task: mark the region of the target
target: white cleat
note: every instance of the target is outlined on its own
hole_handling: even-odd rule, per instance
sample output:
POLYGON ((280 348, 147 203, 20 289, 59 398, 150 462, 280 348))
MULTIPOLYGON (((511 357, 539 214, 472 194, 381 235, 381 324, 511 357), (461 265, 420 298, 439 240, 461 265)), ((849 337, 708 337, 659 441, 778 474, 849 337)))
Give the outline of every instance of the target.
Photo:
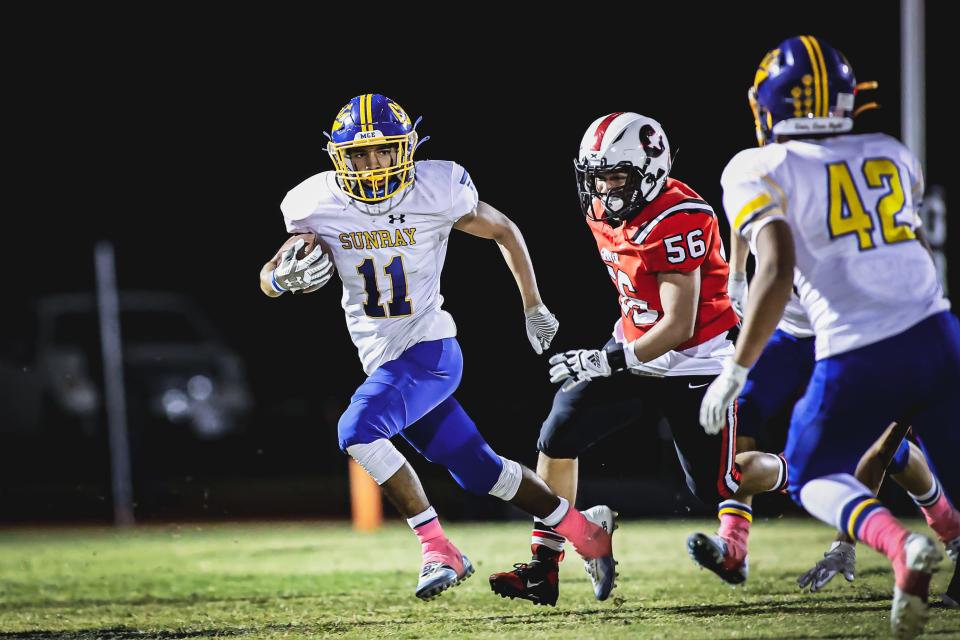
POLYGON ((933 541, 923 535, 910 534, 904 543, 905 563, 909 572, 907 579, 909 585, 906 592, 895 584, 890 620, 893 633, 898 640, 910 640, 921 634, 929 616, 929 608, 927 600, 930 578, 934 568, 940 561, 942 557, 933 541))
POLYGON ((960 608, 960 536, 946 543, 946 551, 948 555, 954 563, 954 570, 953 575, 946 592, 942 596, 943 603, 949 608, 960 608))
POLYGON ((952 562, 956 563, 960 562, 960 536, 945 543, 945 547, 946 553, 952 562))
MULTIPOLYGON (((616 569, 617 562, 613 558, 611 544, 611 555, 584 561, 585 572, 590 576, 596 600, 603 601, 607 599, 612 591, 616 586, 615 580, 617 576, 616 569)), ((596 524, 612 535, 617 528, 616 519, 618 514, 607 506, 600 504, 582 512, 586 519, 596 524)))

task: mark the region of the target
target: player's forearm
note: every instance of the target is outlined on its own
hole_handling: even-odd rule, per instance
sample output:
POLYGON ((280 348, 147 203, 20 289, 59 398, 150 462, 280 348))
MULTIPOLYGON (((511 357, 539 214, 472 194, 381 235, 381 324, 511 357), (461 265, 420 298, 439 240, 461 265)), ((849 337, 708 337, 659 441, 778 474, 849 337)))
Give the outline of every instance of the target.
POLYGON ((730 271, 733 273, 745 274, 747 262, 749 254, 749 245, 736 231, 731 234, 731 240, 730 244, 731 252, 729 263, 730 271))
POLYGON ((263 266, 260 272, 260 287, 262 292, 269 297, 274 298, 279 296, 283 293, 275 289, 273 285, 273 271, 276 269, 277 265, 276 261, 270 261, 263 266))
POLYGON ((795 261, 792 236, 785 222, 774 222, 761 229, 758 241, 758 259, 757 270, 751 283, 752 295, 737 346, 734 362, 745 367, 753 366, 782 317, 785 307, 791 296, 795 261))
POLYGON ((692 337, 693 329, 690 322, 673 317, 666 316, 642 336, 633 342, 634 353, 640 362, 648 362, 672 350, 692 337))
POLYGON ((509 222, 494 237, 503 255, 505 261, 515 279, 521 296, 524 309, 528 310, 542 303, 539 293, 534 270, 524 239, 515 224, 509 222))

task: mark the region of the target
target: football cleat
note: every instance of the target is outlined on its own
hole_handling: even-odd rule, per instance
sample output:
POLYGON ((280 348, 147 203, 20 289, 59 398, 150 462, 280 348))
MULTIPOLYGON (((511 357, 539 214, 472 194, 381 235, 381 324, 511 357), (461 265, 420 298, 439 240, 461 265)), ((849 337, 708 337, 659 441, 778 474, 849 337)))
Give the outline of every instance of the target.
POLYGON ((944 604, 950 608, 960 608, 960 538, 956 538, 946 544, 947 553, 954 562, 954 570, 953 575, 946 592, 942 597, 944 604))
POLYGON ((538 553, 540 557, 532 559, 530 563, 516 563, 513 571, 492 574, 489 578, 491 589, 502 597, 529 599, 534 604, 555 606, 559 595, 559 566, 558 561, 559 555, 548 557, 538 553))
POLYGON ((695 533, 688 536, 687 547, 690 557, 702 568, 706 568, 713 572, 726 582, 732 585, 743 584, 748 576, 748 561, 746 557, 741 563, 733 564, 728 557, 726 540, 718 536, 710 536, 700 533, 695 533))
POLYGON ((430 600, 449 588, 456 586, 475 572, 471 562, 465 555, 461 555, 463 570, 459 575, 454 568, 447 564, 439 562, 428 562, 423 565, 416 591, 416 596, 425 601, 430 600))
POLYGON ((891 629, 898 640, 910 640, 921 633, 929 617, 928 596, 930 578, 934 568, 942 558, 935 544, 925 536, 911 533, 904 542, 905 562, 907 573, 904 577, 905 586, 895 585, 890 618, 891 629))
MULTIPOLYGON (((584 561, 584 567, 592 582, 596 600, 603 601, 607 599, 612 591, 616 586, 615 580, 618 575, 615 568, 617 564, 612 555, 612 548, 611 555, 584 561)), ((606 506, 596 506, 582 512, 588 520, 598 525, 611 535, 618 527, 615 521, 618 514, 606 506)))
POLYGON ((945 547, 947 555, 953 563, 960 563, 960 537, 958 537, 945 543, 945 547))

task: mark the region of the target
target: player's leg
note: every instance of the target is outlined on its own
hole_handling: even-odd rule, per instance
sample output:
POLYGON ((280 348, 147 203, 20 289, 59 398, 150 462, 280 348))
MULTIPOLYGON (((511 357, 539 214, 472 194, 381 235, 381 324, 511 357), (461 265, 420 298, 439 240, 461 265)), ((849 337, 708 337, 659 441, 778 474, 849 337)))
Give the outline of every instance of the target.
POLYGON ((890 465, 889 472, 891 476, 908 494, 920 509, 929 525, 945 545, 949 555, 955 562, 960 551, 960 512, 954 507, 929 464, 923 448, 914 442, 904 439, 901 443, 900 448, 890 465))
MULTIPOLYGON (((928 337, 928 342, 933 342, 933 346, 924 353, 917 349, 917 358, 929 367, 926 378, 918 382, 929 389, 930 395, 928 408, 912 420, 913 430, 922 441, 929 460, 938 473, 941 496, 930 507, 938 507, 937 520, 950 520, 948 510, 949 503, 943 494, 956 495, 960 488, 960 469, 956 463, 956 452, 960 451, 960 418, 956 411, 956 390, 960 388, 960 322, 953 314, 943 313, 928 319, 916 327, 916 333, 928 337), (938 336, 938 341, 929 340, 929 336, 938 336)), ((960 563, 956 557, 956 542, 950 545, 955 561, 954 574, 943 600, 953 606, 960 605, 960 563)))
MULTIPOLYGON (((578 457, 594 443, 625 426, 641 419, 644 404, 641 399, 651 381, 627 373, 610 378, 581 384, 568 391, 556 390, 550 413, 542 425, 538 442, 538 458, 537 473, 556 494, 575 504, 578 485, 578 457)), ((531 542, 535 556, 538 547, 562 553, 564 540, 540 521, 535 520, 531 542)))
MULTIPOLYGON (((914 633, 923 626, 926 618, 926 601, 930 574, 940 554, 932 541, 925 537, 909 533, 853 474, 861 455, 876 439, 876 425, 888 424, 894 416, 898 421, 915 423, 924 416, 923 408, 938 406, 949 397, 937 379, 946 376, 955 385, 960 378, 936 361, 943 346, 925 322, 898 336, 818 362, 807 393, 795 409, 788 440, 787 455, 791 471, 790 488, 792 496, 813 515, 886 555, 893 564, 896 584, 891 621, 896 633, 914 633)), ((942 428, 934 432, 948 450, 956 451, 956 436, 942 428)))
MULTIPOLYGON (((553 491, 574 505, 576 499, 578 456, 594 443, 614 431, 642 418, 643 403, 640 398, 652 381, 628 374, 621 374, 609 378, 579 385, 567 392, 557 390, 549 416, 542 426, 538 443, 539 455, 537 473, 553 491)), ((558 579, 559 563, 563 556, 564 535, 548 522, 535 518, 531 539, 532 560, 528 563, 517 563, 515 570, 492 574, 490 578, 493 591, 506 595, 540 601, 540 595, 534 590, 517 590, 512 587, 529 575, 529 583, 536 584, 542 576, 545 581, 558 579)), ((585 566, 594 584, 595 598, 606 600, 613 587, 615 572, 606 570, 596 563, 587 562, 585 566)))
MULTIPOLYGON (((613 517, 596 517, 610 511, 607 507, 593 509, 581 514, 564 499, 555 495, 534 472, 514 461, 498 456, 485 441, 473 422, 454 398, 450 397, 416 424, 405 430, 402 435, 429 460, 445 466, 457 482, 468 491, 480 495, 488 493, 507 501, 541 520, 572 541, 578 552, 588 559, 613 567, 611 536, 614 526, 613 517)), ((527 597, 541 604, 556 604, 557 584, 555 574, 552 581, 548 575, 527 597)))
MULTIPOLYGON (((887 472, 897 468, 901 461, 904 466, 909 456, 909 449, 904 442, 903 437, 909 428, 895 422, 888 426, 881 437, 862 455, 853 476, 876 495, 887 472)), ((821 559, 810 569, 798 577, 798 586, 813 593, 820 591, 840 572, 849 583, 855 579, 856 559, 856 541, 846 531, 838 531, 834 540, 821 559)))
POLYGON ((417 590, 418 597, 429 598, 468 575, 472 570, 444 535, 435 511, 430 505, 417 475, 401 453, 390 443, 390 438, 431 411, 456 389, 462 373, 462 359, 456 340, 449 339, 421 343, 404 352, 399 358, 385 364, 372 373, 354 394, 338 425, 340 448, 354 458, 381 486, 385 495, 407 522, 420 541, 423 552, 423 575, 417 590), (438 559, 441 555, 447 569, 439 571, 438 559))
POLYGON ((772 433, 773 418, 790 410, 806 389, 815 361, 814 338, 798 338, 778 329, 772 335, 760 357, 750 372, 737 404, 737 452, 758 450, 758 444, 769 444, 775 440, 778 451, 785 439, 787 420, 772 433))
POLYGON ((747 576, 747 543, 752 516, 751 501, 756 493, 781 489, 786 483, 786 464, 780 456, 758 451, 736 452, 737 418, 735 403, 730 406, 726 425, 718 434, 706 434, 699 423, 699 407, 706 389, 716 376, 684 376, 665 379, 658 403, 670 427, 679 459, 691 492, 706 504, 718 504, 719 530, 717 537, 696 533, 688 537, 688 550, 695 562, 716 573, 725 581, 735 584, 743 582, 747 576))

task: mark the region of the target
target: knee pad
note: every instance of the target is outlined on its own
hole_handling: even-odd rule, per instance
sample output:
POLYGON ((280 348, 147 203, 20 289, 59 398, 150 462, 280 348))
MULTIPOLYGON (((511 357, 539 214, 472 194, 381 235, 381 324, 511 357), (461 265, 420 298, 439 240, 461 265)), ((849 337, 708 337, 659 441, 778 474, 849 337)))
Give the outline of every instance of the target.
POLYGON ((520 486, 522 479, 522 468, 520 464, 512 460, 500 457, 503 466, 499 477, 497 481, 488 493, 505 501, 509 501, 514 498, 520 486))
POLYGON ((379 439, 366 444, 353 444, 346 447, 346 452, 358 462, 380 486, 396 473, 406 462, 404 457, 388 439, 379 439))

